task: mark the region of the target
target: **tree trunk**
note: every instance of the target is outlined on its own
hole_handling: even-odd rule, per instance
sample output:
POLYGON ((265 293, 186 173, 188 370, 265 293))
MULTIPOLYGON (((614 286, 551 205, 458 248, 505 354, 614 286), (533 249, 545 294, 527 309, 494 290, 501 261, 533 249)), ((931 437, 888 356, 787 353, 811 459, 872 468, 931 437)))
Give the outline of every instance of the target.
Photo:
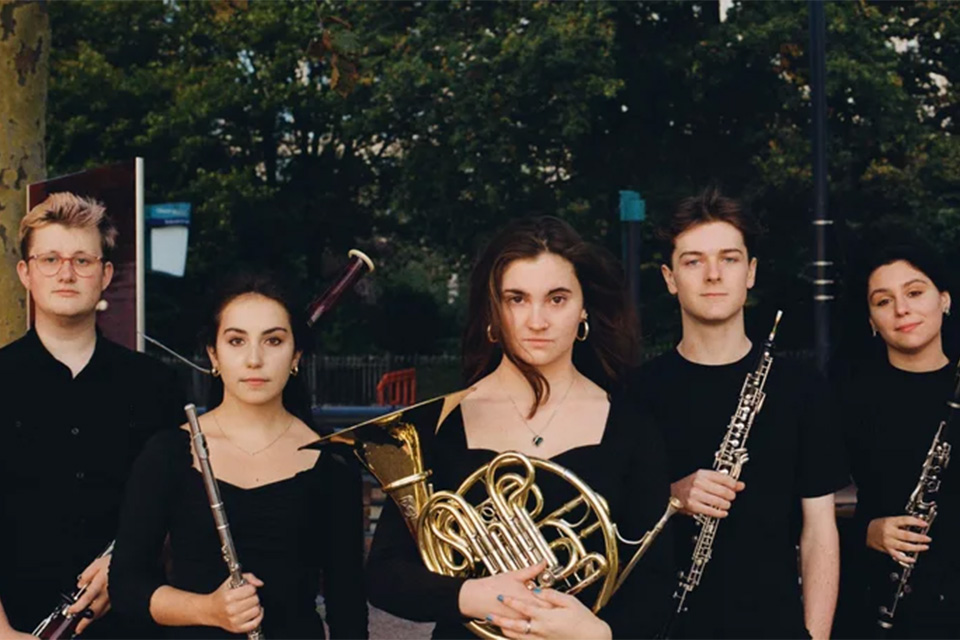
POLYGON ((17 277, 15 267, 20 258, 18 235, 20 221, 25 213, 27 184, 44 178, 46 169, 44 140, 48 78, 48 64, 51 36, 47 7, 44 2, 17 0, 0 0, 0 257, 0 345, 7 344, 24 333, 26 321, 25 293, 17 277))

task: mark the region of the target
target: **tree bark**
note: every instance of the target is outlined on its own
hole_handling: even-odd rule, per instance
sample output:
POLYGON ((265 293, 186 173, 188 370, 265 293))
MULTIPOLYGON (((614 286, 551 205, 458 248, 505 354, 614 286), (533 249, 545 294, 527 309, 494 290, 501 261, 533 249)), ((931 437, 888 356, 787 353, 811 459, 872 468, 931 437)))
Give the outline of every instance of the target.
POLYGON ((48 67, 51 33, 46 3, 27 0, 0 0, 0 258, 0 345, 5 345, 23 334, 26 324, 25 292, 17 277, 15 268, 20 256, 18 234, 20 221, 25 213, 27 184, 45 178, 45 122, 48 85, 48 67))

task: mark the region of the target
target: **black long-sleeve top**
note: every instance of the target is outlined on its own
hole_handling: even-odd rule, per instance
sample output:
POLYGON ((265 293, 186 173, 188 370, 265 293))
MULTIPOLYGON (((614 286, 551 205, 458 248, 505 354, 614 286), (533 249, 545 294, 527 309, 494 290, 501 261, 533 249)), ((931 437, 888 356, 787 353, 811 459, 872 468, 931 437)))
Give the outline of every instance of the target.
MULTIPOLYGON (((617 523, 623 536, 638 540, 661 517, 669 498, 664 451, 658 430, 625 399, 613 398, 601 443, 570 449, 553 458, 554 462, 572 471, 608 501, 613 521, 617 523)), ((395 503, 391 499, 384 508, 368 561, 368 587, 372 604, 396 615, 413 620, 437 622, 433 638, 463 638, 471 635, 462 625, 467 621, 459 612, 459 590, 466 579, 433 574, 424 566, 417 547, 395 503)), ((625 583, 598 615, 610 624, 615 637, 651 637, 659 632, 668 615, 675 578, 672 561, 672 542, 668 526, 625 583)), ((431 442, 433 473, 430 479, 435 490, 455 490, 464 479, 481 466, 491 461, 499 453, 486 449, 468 449, 460 407, 452 410, 431 442)), ((547 501, 543 513, 548 513, 573 496, 571 487, 556 477, 540 471, 536 479, 547 501)), ((621 547, 621 563, 625 564, 632 555, 632 549, 621 547)), ((587 545, 596 544, 599 533, 586 540, 587 545)), ((593 599, 583 599, 591 607, 593 599)), ((470 499, 475 506, 479 499, 470 499)))
MULTIPOLYGON (((936 371, 921 373, 903 371, 885 363, 860 372, 846 386, 844 397, 845 434, 852 474, 858 490, 854 532, 861 554, 859 566, 864 572, 855 578, 871 593, 872 606, 892 597, 894 586, 888 576, 899 567, 888 555, 866 547, 866 532, 870 521, 876 518, 904 515, 907 501, 919 478, 924 460, 940 423, 948 415, 947 401, 952 396, 955 366, 948 365, 936 371)), ((928 551, 920 553, 911 578, 912 593, 905 597, 895 620, 896 632, 906 632, 911 609, 922 616, 940 608, 953 610, 952 623, 955 634, 960 632, 960 549, 955 542, 960 534, 960 484, 955 462, 942 473, 941 487, 936 497, 939 512, 929 532, 933 542, 928 551)), ((960 439, 958 415, 946 441, 956 444, 960 439)), ((877 610, 871 606, 871 618, 877 610)))
MULTIPOLYGON (((33 329, 22 338, 0 350, 0 568, 0 597, 13 627, 30 631, 60 603, 60 594, 75 591, 77 577, 115 537, 124 488, 133 463, 149 438, 159 430, 174 430, 183 420, 184 394, 173 371, 156 360, 113 343, 98 333, 92 358, 76 376, 46 349, 33 329)), ((97 621, 84 633, 84 637, 126 636, 131 633, 114 612, 97 621)))
MULTIPOLYGON (((324 629, 315 604, 322 572, 327 622, 333 638, 367 638, 367 611, 363 580, 362 501, 360 479, 355 466, 324 452, 313 467, 290 478, 246 490, 219 480, 220 490, 239 559, 245 572, 252 572, 265 583, 257 592, 265 612, 262 629, 267 638, 324 638, 324 629)), ((114 608, 143 620, 152 620, 149 609, 151 594, 163 584, 194 593, 211 593, 229 576, 200 472, 193 466, 188 432, 180 429, 153 437, 136 463, 130 479, 111 568, 110 592, 114 608), (165 578, 158 563, 165 540, 169 533, 171 575, 165 578)), ((162 631, 169 637, 200 638, 234 637, 222 629, 207 627, 167 627, 162 631)))

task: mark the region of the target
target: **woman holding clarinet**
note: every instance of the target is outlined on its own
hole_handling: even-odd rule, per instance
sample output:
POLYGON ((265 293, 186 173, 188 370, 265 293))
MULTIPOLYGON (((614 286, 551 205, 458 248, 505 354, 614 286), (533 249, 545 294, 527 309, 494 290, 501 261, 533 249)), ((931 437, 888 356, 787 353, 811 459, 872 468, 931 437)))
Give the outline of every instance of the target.
MULTIPOLYGON (((234 277, 216 298, 202 338, 212 366, 216 394, 222 387, 222 399, 198 419, 207 447, 191 446, 189 427, 153 438, 138 461, 130 479, 114 554, 110 588, 115 608, 161 625, 168 637, 219 638, 246 635, 252 638, 324 638, 326 633, 314 602, 323 577, 327 624, 332 638, 367 638, 367 608, 363 582, 362 490, 357 468, 330 454, 300 448, 316 439, 304 390, 296 378, 307 343, 307 322, 274 280, 263 275, 234 277), (198 451, 206 450, 235 548, 232 560, 242 563, 242 580, 232 579, 211 510, 217 511, 205 488, 198 451), (170 550, 166 578, 158 560, 168 535, 170 550)), ((342 291, 342 281, 307 310, 308 317, 342 291)), ((360 272, 347 270, 345 277, 355 279, 360 272)))
POLYGON ((859 489, 854 531, 861 554, 859 569, 847 574, 858 583, 853 592, 869 594, 861 611, 858 633, 861 637, 960 638, 960 551, 955 541, 960 533, 960 478, 938 458, 950 441, 956 441, 957 367, 944 352, 942 328, 952 306, 946 272, 928 251, 917 246, 884 247, 865 263, 858 293, 867 304, 868 327, 882 356, 874 360, 859 359, 844 393, 846 438, 854 481, 859 489))

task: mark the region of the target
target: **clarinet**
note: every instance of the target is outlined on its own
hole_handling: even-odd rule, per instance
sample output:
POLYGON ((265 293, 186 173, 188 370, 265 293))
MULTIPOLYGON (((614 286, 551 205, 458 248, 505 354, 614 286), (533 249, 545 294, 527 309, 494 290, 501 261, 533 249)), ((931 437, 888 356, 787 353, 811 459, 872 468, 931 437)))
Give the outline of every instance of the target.
MULTIPOLYGON (((201 430, 197 417, 195 404, 189 403, 184 408, 190 428, 194 450, 198 460, 210 506, 221 543, 221 552, 229 572, 231 588, 237 588, 247 584, 243 575, 231 533, 225 509, 220 495, 219 488, 210 463, 208 450, 205 438, 201 430)), ((249 640, 262 640, 264 636, 259 626, 246 634, 249 640)))
MULTIPOLYGON (((951 398, 947 402, 948 410, 947 417, 941 421, 922 466, 919 479, 909 498, 905 508, 906 514, 923 520, 926 524, 922 527, 909 526, 909 530, 918 533, 927 533, 937 514, 936 496, 940 488, 942 475, 948 466, 950 459, 951 446, 946 438, 956 410, 960 408, 960 365, 958 367, 954 390, 951 398)), ((887 630, 891 629, 898 604, 903 597, 911 592, 909 581, 915 565, 910 563, 898 561, 899 573, 895 571, 890 574, 891 580, 897 583, 890 605, 880 606, 877 622, 880 628, 887 630)), ((914 551, 905 554, 916 561, 920 552, 914 551)))
MULTIPOLYGON (((46 640, 58 640, 72 638, 76 636, 76 628, 81 620, 93 618, 93 612, 89 608, 74 614, 68 613, 68 609, 76 603, 85 593, 90 584, 85 584, 71 594, 61 594, 61 601, 58 605, 34 630, 31 635, 46 640)), ((99 559, 113 553, 114 543, 113 541, 95 559, 99 559)))
MULTIPOLYGON (((715 452, 713 469, 736 480, 740 477, 744 465, 748 459, 746 444, 752 425, 764 402, 766 395, 763 390, 772 364, 775 335, 783 312, 778 310, 773 327, 763 347, 755 370, 747 375, 741 390, 738 406, 731 418, 719 449, 715 452)), ((704 570, 712 555, 712 550, 720 519, 697 514, 694 518, 701 528, 696 539, 690 567, 686 573, 681 572, 677 590, 673 596, 679 601, 670 626, 675 624, 677 618, 689 608, 685 606, 687 596, 699 585, 704 570)))

